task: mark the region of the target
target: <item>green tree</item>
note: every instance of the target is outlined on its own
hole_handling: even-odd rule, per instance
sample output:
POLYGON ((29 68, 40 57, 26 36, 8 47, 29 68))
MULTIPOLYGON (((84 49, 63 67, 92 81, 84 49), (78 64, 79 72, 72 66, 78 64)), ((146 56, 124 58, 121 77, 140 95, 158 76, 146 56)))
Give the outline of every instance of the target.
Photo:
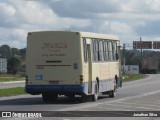
POLYGON ((8 73, 17 74, 17 73, 19 70, 21 63, 22 62, 18 59, 14 57, 11 57, 8 61, 8 73))
POLYGON ((20 49, 20 54, 23 60, 24 58, 25 60, 26 52, 26 48, 22 49, 20 49))
POLYGON ((7 45, 2 45, 0 48, 0 53, 1 57, 9 59, 11 58, 12 54, 11 48, 7 45))
POLYGON ((126 59, 125 64, 128 65, 139 65, 140 61, 140 51, 136 50, 126 50, 125 53, 125 61, 126 59))

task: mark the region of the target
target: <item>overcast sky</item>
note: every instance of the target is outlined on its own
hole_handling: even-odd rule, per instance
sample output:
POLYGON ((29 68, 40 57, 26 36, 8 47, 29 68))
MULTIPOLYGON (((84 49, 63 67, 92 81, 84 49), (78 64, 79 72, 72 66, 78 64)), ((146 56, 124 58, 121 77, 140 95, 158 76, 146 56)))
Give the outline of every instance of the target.
POLYGON ((22 48, 26 47, 26 40, 27 32, 31 31, 54 30, 68 30, 85 31, 92 32, 118 35, 121 41, 121 44, 126 43, 132 43, 132 41, 139 40, 140 36, 144 40, 152 41, 155 40, 160 40, 160 0, 0 0, 0 45, 7 44, 12 47, 22 48))

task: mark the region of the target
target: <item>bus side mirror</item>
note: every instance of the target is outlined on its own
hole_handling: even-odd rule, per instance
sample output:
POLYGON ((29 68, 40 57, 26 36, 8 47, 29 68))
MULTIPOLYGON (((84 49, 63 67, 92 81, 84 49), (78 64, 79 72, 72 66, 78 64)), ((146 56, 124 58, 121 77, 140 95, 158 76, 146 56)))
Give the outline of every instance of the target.
POLYGON ((118 53, 115 53, 116 59, 117 61, 119 58, 119 57, 118 53))

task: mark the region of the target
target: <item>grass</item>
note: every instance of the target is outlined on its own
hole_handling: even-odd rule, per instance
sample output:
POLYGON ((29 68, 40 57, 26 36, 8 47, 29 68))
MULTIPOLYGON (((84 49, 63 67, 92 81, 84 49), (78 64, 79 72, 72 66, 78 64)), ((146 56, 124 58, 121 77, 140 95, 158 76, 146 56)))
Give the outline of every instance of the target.
POLYGON ((0 82, 4 82, 17 81, 21 81, 25 79, 26 78, 16 75, 0 75, 0 82))
POLYGON ((123 76, 124 79, 122 79, 123 82, 127 82, 137 80, 144 78, 145 78, 145 75, 144 74, 140 74, 134 75, 128 74, 123 76))
POLYGON ((15 95, 26 94, 25 89, 24 87, 18 87, 14 88, 10 88, 0 89, 0 97, 5 96, 10 96, 15 95))

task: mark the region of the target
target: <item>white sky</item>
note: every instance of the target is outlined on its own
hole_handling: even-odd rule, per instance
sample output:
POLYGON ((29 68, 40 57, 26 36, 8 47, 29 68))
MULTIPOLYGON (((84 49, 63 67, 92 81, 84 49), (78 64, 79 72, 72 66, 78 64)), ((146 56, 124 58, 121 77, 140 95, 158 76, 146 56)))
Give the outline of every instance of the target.
POLYGON ((26 41, 27 33, 31 31, 54 30, 69 30, 84 31, 101 33, 110 34, 114 34, 120 36, 121 44, 126 43, 132 43, 132 41, 139 40, 140 36, 144 40, 154 41, 160 40, 160 0, 0 0, 0 45, 7 44, 12 47, 21 48, 26 47, 26 41))

